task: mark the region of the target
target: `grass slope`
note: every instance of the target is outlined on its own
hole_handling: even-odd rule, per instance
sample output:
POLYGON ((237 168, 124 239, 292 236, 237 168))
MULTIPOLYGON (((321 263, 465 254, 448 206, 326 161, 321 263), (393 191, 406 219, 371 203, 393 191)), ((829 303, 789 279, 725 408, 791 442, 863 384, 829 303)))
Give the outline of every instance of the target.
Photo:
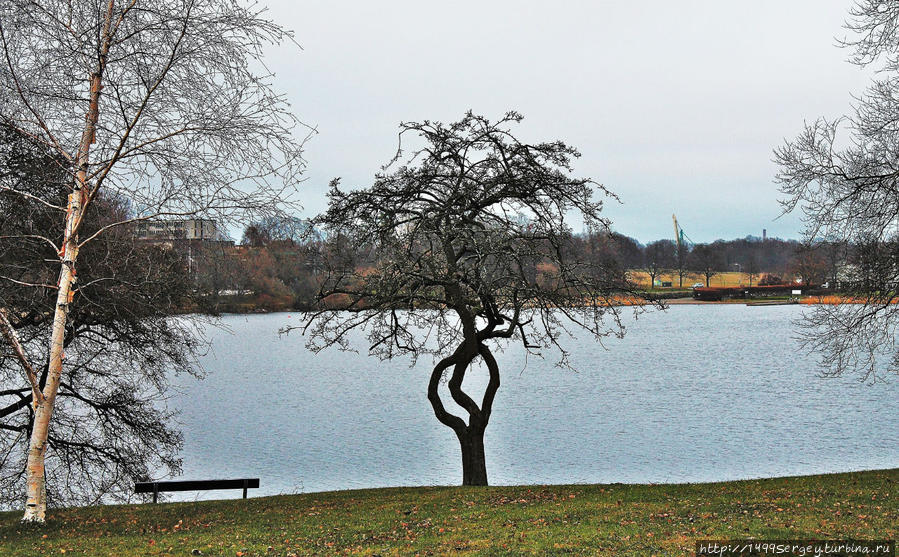
POLYGON ((746 538, 896 539, 899 522, 899 469, 855 473, 703 484, 663 485, 590 485, 469 488, 453 487, 396 488, 173 504, 104 506, 55 510, 44 528, 19 525, 20 512, 0 513, 0 556, 64 555, 117 556, 210 555, 245 556, 338 555, 600 555, 693 555, 694 540, 746 538))

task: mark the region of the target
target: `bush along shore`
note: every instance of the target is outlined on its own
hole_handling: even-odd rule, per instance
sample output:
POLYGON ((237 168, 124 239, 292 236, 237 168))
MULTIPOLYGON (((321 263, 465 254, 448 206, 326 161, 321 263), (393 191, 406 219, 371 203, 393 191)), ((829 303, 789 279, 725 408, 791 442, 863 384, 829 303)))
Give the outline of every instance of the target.
POLYGON ((42 527, 21 525, 21 512, 0 513, 0 555, 29 557, 37 555, 142 556, 216 555, 233 557, 323 555, 571 555, 648 556, 693 555, 696 541, 710 539, 896 540, 899 526, 899 469, 703 484, 522 486, 506 487, 433 487, 357 490, 203 502, 104 506, 51 510, 48 523, 42 527))

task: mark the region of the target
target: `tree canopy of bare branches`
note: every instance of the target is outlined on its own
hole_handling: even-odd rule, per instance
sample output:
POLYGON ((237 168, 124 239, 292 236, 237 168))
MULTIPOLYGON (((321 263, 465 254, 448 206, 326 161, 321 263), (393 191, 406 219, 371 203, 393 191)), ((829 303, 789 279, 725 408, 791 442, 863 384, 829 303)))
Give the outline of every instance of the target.
MULTIPOLYGON (((60 200, 52 190, 46 196, 19 189, 14 181, 0 182, 0 193, 34 201, 56 212, 63 226, 59 235, 50 230, 30 230, 21 234, 54 246, 59 277, 35 288, 52 288, 56 299, 44 353, 35 356, 49 365, 41 397, 35 397, 27 471, 25 521, 44 522, 46 507, 44 465, 56 395, 72 368, 65 349, 67 321, 78 294, 79 253, 100 248, 92 244, 102 235, 131 221, 189 215, 225 218, 270 213, 289 207, 302 167, 298 123, 282 97, 273 90, 262 60, 264 47, 291 38, 281 27, 266 18, 258 5, 237 0, 38 0, 32 1, 0 0, 0 123, 45 147, 58 167, 67 174, 67 190, 60 200), (90 229, 91 207, 101 198, 127 200, 132 209, 121 218, 90 229)), ((3 308, 11 316, 27 310, 18 307, 3 308)), ((22 368, 38 367, 21 359, 22 368)))
POLYGON ((414 359, 429 353, 437 362, 428 379, 427 395, 437 419, 453 430, 461 444, 463 485, 487 485, 483 438, 501 379, 494 351, 514 342, 535 355, 554 349, 562 365, 569 364, 563 338, 572 328, 582 328, 595 337, 624 333, 618 297, 633 292, 622 267, 593 264, 570 249, 572 236, 567 220, 576 213, 591 230, 608 233, 608 221, 600 215, 603 201, 593 194, 612 196, 606 189, 587 178, 572 177, 571 164, 579 152, 560 141, 529 143, 519 141, 510 130, 522 117, 512 111, 496 122, 470 113, 456 123, 412 122, 401 124, 400 144, 418 141, 403 165, 379 173, 370 187, 349 192, 332 183, 328 210, 314 222, 325 229, 326 239, 321 257, 326 273, 320 298, 325 308, 311 314, 305 326, 309 348, 317 351, 332 345, 350 349, 348 333, 355 329, 366 330, 369 354, 385 359, 406 355, 414 359), (462 388, 467 372, 478 362, 489 371, 489 382, 480 398, 462 388), (459 410, 448 407, 439 390, 445 379, 452 401, 459 410))
POLYGON ((663 239, 652 242, 645 247, 641 270, 648 274, 650 278, 650 288, 656 287, 656 278, 662 274, 677 266, 677 247, 671 240, 663 239))
POLYGON ((884 373, 899 373, 899 355, 895 350, 895 330, 898 322, 899 267, 895 258, 899 229, 899 111, 899 5, 893 2, 860 0, 853 6, 846 27, 853 36, 842 45, 853 50, 849 61, 862 66, 874 65, 879 71, 872 84, 856 101, 851 114, 833 119, 821 118, 807 125, 797 138, 775 149, 775 156, 780 168, 777 178, 784 196, 783 204, 786 211, 801 210, 806 224, 806 240, 811 246, 826 241, 848 244, 869 255, 864 262, 848 265, 844 270, 845 282, 854 285, 853 300, 865 302, 817 307, 803 323, 802 338, 807 348, 820 354, 824 375, 837 375, 849 370, 857 370, 863 379, 874 381, 884 373), (872 272, 877 276, 876 284, 868 280, 872 272))

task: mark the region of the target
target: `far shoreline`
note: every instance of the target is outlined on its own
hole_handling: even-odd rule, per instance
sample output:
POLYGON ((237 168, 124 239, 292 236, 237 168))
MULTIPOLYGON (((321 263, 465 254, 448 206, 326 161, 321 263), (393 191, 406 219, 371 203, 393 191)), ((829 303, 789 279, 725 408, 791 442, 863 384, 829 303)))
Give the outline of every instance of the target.
MULTIPOLYGON (((667 306, 690 305, 700 306, 709 305, 779 306, 792 306, 796 305, 805 306, 853 304, 861 304, 865 301, 853 301, 849 299, 842 299, 835 297, 830 297, 826 300, 819 300, 817 296, 809 296, 792 300, 786 299, 777 299, 771 300, 764 297, 752 298, 735 298, 720 300, 699 300, 691 297, 669 298, 655 298, 656 301, 667 306)), ((283 307, 254 307, 236 311, 234 307, 227 307, 210 315, 263 315, 281 313, 294 313, 303 314, 314 310, 310 309, 283 307)), ((627 306, 650 305, 648 293, 648 298, 639 302, 611 304, 621 307, 627 306)), ((197 311, 188 311, 184 314, 193 314, 197 311)))

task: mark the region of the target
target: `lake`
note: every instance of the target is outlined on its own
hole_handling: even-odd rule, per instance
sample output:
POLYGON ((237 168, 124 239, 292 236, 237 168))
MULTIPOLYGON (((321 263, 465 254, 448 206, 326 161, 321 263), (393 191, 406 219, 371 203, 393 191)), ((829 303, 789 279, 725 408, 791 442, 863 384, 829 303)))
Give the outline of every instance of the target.
MULTIPOLYGON (((625 339, 606 339, 603 346, 584 337, 569 340, 577 373, 553 367, 554 361, 527 357, 517 346, 497 355, 503 379, 485 437, 490 484, 529 484, 712 481, 883 468, 899 466, 899 380, 866 386, 854 376, 826 380, 816 376, 816 360, 797 351, 792 321, 801 315, 798 306, 687 305, 631 319, 625 339)), ((406 485, 454 485, 462 481, 459 449, 453 432, 435 420, 425 394, 432 362, 423 358, 413 369, 407 360, 384 362, 358 354, 329 350, 313 356, 298 333, 279 338, 278 328, 299 322, 301 313, 229 316, 222 318, 227 330, 207 328, 212 348, 202 361, 209 375, 202 382, 179 377, 171 405, 180 410, 185 440, 183 478, 261 477, 261 486, 253 495, 406 485)), ((483 370, 465 385, 485 383, 483 370)), ((187 493, 182 498, 222 497, 187 493)))

